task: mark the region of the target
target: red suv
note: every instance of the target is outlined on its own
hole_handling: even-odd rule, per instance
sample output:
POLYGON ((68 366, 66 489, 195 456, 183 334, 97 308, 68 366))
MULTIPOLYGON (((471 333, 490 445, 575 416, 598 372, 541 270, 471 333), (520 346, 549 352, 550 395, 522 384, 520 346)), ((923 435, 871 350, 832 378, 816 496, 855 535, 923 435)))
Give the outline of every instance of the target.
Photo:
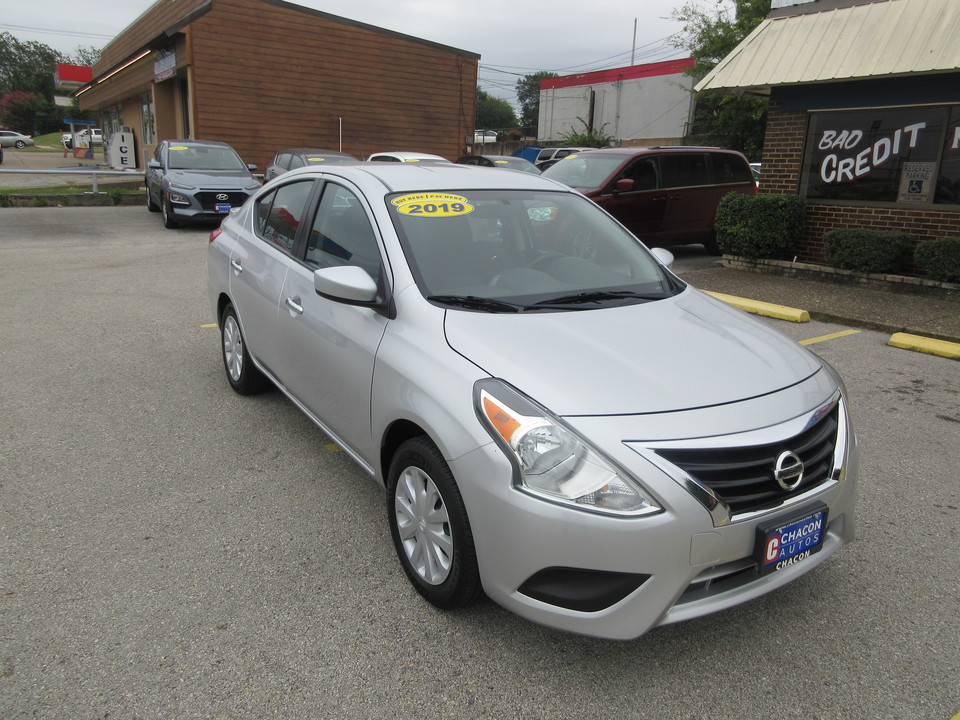
POLYGON ((708 252, 718 254, 714 229, 716 209, 722 197, 730 191, 748 194, 756 193, 756 185, 747 158, 738 152, 715 147, 677 147, 625 148, 602 149, 570 155, 543 172, 543 176, 577 189, 612 215, 649 246, 658 246, 703 243, 708 252))

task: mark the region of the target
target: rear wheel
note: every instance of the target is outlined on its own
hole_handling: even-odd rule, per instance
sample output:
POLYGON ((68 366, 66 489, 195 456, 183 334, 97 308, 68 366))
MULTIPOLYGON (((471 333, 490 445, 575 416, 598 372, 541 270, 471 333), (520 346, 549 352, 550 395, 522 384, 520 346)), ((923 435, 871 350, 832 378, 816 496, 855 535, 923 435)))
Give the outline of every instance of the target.
POLYGON ((473 603, 482 592, 475 549, 466 510, 454 477, 438 449, 428 438, 421 436, 409 440, 400 446, 391 463, 388 479, 387 503, 391 533, 399 559, 409 579, 419 593, 432 604, 442 609, 458 609, 473 603))
POLYGON ((153 202, 152 195, 151 196, 149 185, 146 188, 146 202, 148 211, 153 212, 159 212, 160 208, 157 204, 153 202))
POLYGON ((21 140, 17 140, 15 143, 15 147, 18 149, 23 149, 26 145, 25 141, 21 140))
POLYGON ((264 375, 255 367, 250 359, 238 321, 235 310, 232 305, 227 305, 222 314, 220 323, 222 344, 221 344, 223 361, 228 380, 232 388, 241 395, 252 395, 263 391, 268 383, 264 375))
POLYGON ((705 250, 709 255, 718 256, 722 254, 718 244, 716 230, 713 230, 707 240, 703 244, 705 250))

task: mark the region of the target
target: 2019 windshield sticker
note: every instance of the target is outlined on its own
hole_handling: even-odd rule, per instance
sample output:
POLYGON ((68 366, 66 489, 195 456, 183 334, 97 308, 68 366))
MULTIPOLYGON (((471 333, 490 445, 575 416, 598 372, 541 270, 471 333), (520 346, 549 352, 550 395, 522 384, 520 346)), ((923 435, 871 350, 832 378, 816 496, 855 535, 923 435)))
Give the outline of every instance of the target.
POLYGON ((474 211, 474 207, 462 196, 444 193, 418 193, 394 198, 391 202, 400 213, 410 216, 419 217, 451 217, 468 214, 474 211))
POLYGON ((179 151, 188 150, 188 146, 171 146, 170 145, 169 150, 174 151, 179 151))

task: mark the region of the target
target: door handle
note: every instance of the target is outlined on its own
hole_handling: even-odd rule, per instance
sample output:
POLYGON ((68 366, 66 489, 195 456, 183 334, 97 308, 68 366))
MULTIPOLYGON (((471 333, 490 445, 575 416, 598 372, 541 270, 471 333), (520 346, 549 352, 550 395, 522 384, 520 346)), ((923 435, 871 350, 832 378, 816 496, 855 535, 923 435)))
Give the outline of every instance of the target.
POLYGON ((299 296, 291 298, 289 296, 285 301, 285 305, 291 310, 298 314, 302 314, 304 310, 302 305, 300 303, 301 301, 299 296))
POLYGON ((231 265, 238 274, 243 271, 242 265, 240 261, 235 259, 230 261, 231 265))

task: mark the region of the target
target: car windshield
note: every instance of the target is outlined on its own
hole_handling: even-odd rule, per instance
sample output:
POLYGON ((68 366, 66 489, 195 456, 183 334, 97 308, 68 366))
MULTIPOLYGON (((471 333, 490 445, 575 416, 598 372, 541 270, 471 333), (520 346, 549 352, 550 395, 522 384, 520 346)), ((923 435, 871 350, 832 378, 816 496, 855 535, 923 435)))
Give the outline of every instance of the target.
POLYGON ((587 190, 598 189, 607 182, 614 170, 626 160, 629 155, 584 152, 570 155, 543 171, 543 177, 552 179, 571 187, 587 190))
POLYGON ((386 202, 422 293, 431 301, 444 306, 487 312, 512 312, 582 310, 663 299, 682 291, 684 284, 666 271, 638 240, 588 200, 576 194, 564 192, 497 190, 438 191, 389 195, 386 202))
POLYGON ((171 145, 168 149, 168 168, 175 169, 238 171, 247 169, 239 157, 231 148, 215 146, 187 145, 171 145))

